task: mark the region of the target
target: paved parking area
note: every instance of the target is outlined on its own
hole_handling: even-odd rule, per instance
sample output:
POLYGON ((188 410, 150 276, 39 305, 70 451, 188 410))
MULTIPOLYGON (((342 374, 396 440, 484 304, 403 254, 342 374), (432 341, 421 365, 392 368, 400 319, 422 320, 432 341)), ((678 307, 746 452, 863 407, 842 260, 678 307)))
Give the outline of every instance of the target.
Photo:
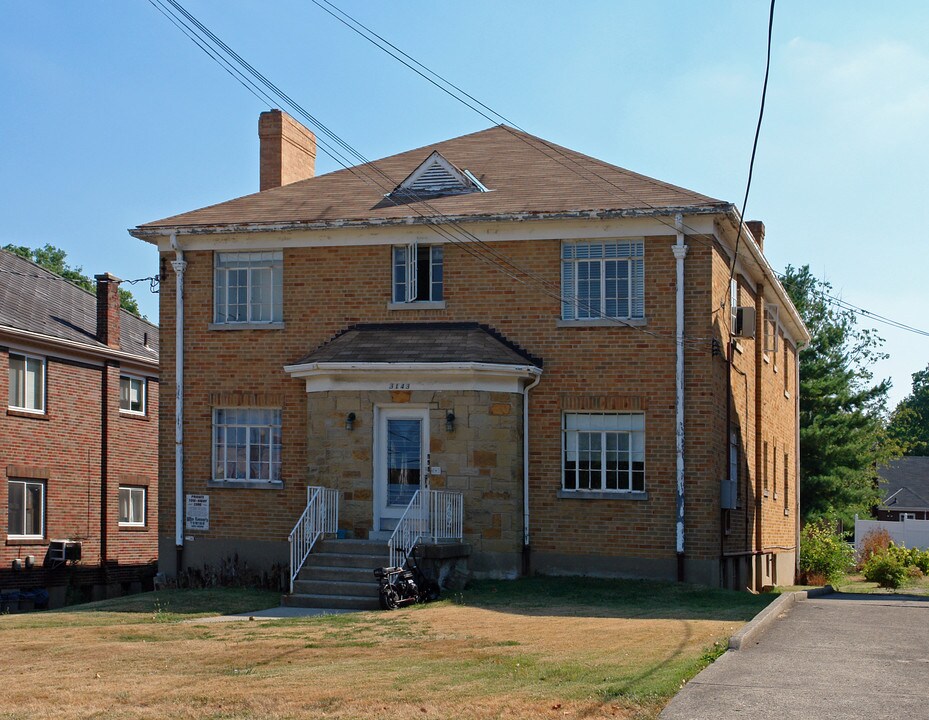
POLYGON ((796 718, 888 719, 929 717, 929 598, 892 595, 831 594, 798 602, 775 622, 755 643, 738 651, 729 651, 689 683, 660 714, 661 720, 791 719, 796 718))

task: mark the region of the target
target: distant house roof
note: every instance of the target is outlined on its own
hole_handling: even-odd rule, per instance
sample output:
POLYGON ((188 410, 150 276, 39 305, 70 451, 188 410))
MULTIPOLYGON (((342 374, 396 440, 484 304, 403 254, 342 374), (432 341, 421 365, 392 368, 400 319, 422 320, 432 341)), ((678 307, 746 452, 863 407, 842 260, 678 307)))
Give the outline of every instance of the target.
POLYGON ((151 242, 160 229, 183 228, 188 232, 205 232, 247 228, 256 230, 286 226, 332 227, 345 225, 432 222, 437 213, 455 220, 573 216, 589 216, 596 213, 665 215, 675 212, 725 212, 731 207, 728 203, 644 176, 502 125, 354 167, 329 173, 139 226, 130 232, 151 242), (445 164, 446 183, 454 176, 460 181, 489 191, 434 194, 428 186, 424 195, 394 192, 403 181, 423 180, 415 174, 440 157, 445 164))
POLYGON ((350 327, 294 364, 303 365, 314 363, 479 363, 542 367, 542 361, 532 356, 489 327, 477 323, 465 322, 433 323, 418 323, 359 324, 350 327))
POLYGON ((897 459, 880 468, 879 475, 885 480, 883 508, 892 509, 929 509, 929 457, 921 456, 912 456, 897 459))
MULTIPOLYGON (((90 349, 108 350, 107 346, 96 339, 96 296, 59 276, 11 252, 0 250, 0 332, 8 328, 47 337, 52 340, 62 340, 86 345, 90 349)), ((158 327, 123 310, 120 317, 120 350, 150 362, 158 363, 158 327)))

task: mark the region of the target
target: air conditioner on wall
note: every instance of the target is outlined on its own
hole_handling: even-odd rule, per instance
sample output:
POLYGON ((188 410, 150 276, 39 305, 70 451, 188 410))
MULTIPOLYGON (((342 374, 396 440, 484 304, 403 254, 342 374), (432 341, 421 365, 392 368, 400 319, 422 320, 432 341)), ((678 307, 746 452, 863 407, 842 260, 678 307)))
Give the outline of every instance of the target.
POLYGON ((81 541, 69 540, 51 540, 49 544, 48 553, 48 559, 53 562, 59 563, 63 563, 67 561, 74 562, 79 561, 82 556, 82 545, 81 541))
POLYGON ((736 308, 735 321, 732 334, 737 337, 750 339, 755 337, 755 323, 756 319, 755 308, 751 306, 743 306, 736 308))

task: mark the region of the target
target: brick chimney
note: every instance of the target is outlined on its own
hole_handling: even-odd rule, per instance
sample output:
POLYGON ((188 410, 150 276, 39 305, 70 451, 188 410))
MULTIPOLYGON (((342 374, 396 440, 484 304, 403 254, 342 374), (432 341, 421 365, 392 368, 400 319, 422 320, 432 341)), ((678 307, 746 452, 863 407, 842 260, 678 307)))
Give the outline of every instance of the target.
POLYGON ((270 189, 315 176, 316 138, 311 131, 280 110, 275 109, 261 113, 259 120, 260 158, 260 190, 270 189))
POLYGON ((763 222, 758 220, 754 220, 750 221, 746 221, 746 225, 752 234, 762 252, 763 252, 764 248, 765 226, 763 222))
POLYGON ((96 303, 97 309, 96 340, 118 350, 120 346, 120 314, 119 279, 110 273, 95 275, 96 285, 96 303))

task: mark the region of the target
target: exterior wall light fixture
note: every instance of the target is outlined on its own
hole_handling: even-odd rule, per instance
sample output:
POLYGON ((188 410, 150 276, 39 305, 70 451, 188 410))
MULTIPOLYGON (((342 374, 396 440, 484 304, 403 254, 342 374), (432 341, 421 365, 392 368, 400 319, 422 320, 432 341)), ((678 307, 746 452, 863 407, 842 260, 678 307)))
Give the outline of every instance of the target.
POLYGON ((454 425, 456 417, 453 412, 449 411, 446 415, 445 421, 446 427, 446 432, 454 432, 454 425))
POLYGON ((346 430, 352 431, 354 424, 356 420, 356 415, 354 412, 350 412, 346 417, 345 422, 345 426, 346 430))

